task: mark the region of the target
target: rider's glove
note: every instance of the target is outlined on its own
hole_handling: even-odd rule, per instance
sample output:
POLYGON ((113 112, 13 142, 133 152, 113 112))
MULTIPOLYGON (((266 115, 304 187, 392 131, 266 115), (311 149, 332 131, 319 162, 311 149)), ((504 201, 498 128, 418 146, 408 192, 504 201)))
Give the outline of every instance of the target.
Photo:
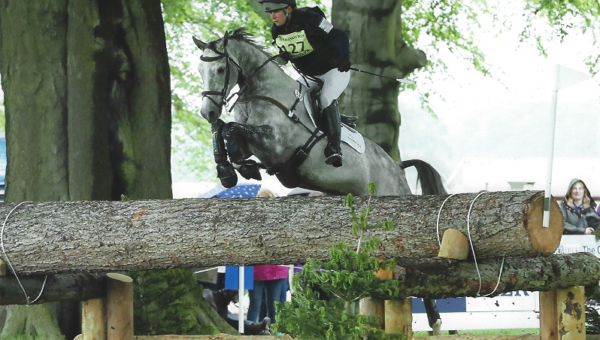
POLYGON ((292 59, 292 55, 288 52, 284 50, 280 50, 279 56, 287 62, 291 60, 292 59))
POLYGON ((340 58, 337 63, 338 69, 341 72, 347 72, 350 70, 351 64, 349 57, 350 56, 344 56, 340 58))

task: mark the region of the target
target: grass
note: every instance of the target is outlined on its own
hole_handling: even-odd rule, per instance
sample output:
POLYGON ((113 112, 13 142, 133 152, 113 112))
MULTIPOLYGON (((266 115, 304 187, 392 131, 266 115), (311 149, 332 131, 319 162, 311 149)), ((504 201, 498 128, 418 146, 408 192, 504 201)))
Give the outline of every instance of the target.
POLYGON ((4 340, 47 340, 41 337, 32 337, 22 336, 19 336, 15 337, 5 337, 1 339, 4 340))
MULTIPOLYGON (((458 334, 483 335, 516 335, 535 334, 539 334, 539 328, 535 328, 533 329, 507 329, 485 330, 460 330, 458 334)), ((23 336, 17 337, 10 337, 4 338, 1 340, 47 340, 41 337, 30 338, 23 336)), ((413 336, 427 336, 429 332, 425 331, 413 332, 413 336)), ((442 335, 448 335, 448 331, 442 331, 442 335)))
MULTIPOLYGON (((458 333, 460 334, 483 335, 519 335, 532 334, 536 335, 539 334, 539 328, 532 329, 506 329, 484 330, 459 330, 458 333)), ((413 336, 427 336, 429 332, 425 331, 413 332, 413 336)), ((442 335, 448 335, 448 331, 442 331, 442 335)))

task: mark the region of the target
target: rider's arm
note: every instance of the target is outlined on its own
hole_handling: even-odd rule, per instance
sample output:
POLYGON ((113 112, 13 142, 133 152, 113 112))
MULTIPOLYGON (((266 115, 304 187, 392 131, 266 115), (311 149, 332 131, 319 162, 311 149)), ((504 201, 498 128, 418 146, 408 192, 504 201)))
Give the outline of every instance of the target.
POLYGON ((349 48, 349 39, 347 34, 343 31, 334 27, 327 19, 319 16, 312 15, 308 21, 308 25, 313 33, 319 35, 331 45, 337 52, 337 54, 333 59, 338 60, 345 57, 349 57, 350 53, 349 48))

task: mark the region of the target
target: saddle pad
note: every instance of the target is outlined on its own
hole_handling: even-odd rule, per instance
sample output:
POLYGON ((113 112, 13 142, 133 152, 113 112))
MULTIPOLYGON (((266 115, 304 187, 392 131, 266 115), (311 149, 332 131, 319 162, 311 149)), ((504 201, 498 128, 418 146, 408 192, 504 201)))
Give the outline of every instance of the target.
MULTIPOLYGON (((349 146, 361 155, 365 152, 365 146, 364 137, 356 130, 342 123, 341 136, 341 141, 349 146)), ((303 86, 302 89, 302 93, 296 95, 300 96, 300 101, 302 101, 307 111, 312 123, 314 127, 316 127, 310 103, 309 90, 307 87, 303 86)))

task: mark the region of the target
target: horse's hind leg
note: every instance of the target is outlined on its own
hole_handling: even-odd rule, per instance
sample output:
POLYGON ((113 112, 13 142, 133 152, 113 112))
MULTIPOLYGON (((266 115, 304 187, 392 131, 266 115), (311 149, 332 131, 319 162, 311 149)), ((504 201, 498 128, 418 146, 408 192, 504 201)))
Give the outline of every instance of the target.
POLYGON ((224 140, 221 135, 225 124, 221 119, 211 125, 213 145, 213 152, 215 161, 217 164, 217 176, 220 180, 222 185, 226 188, 234 187, 237 183, 238 179, 233 166, 227 159, 227 153, 224 140))
POLYGON ((441 319, 436 304, 435 300, 429 299, 423 299, 423 301, 428 319, 429 324, 433 331, 433 335, 441 335, 441 319))

